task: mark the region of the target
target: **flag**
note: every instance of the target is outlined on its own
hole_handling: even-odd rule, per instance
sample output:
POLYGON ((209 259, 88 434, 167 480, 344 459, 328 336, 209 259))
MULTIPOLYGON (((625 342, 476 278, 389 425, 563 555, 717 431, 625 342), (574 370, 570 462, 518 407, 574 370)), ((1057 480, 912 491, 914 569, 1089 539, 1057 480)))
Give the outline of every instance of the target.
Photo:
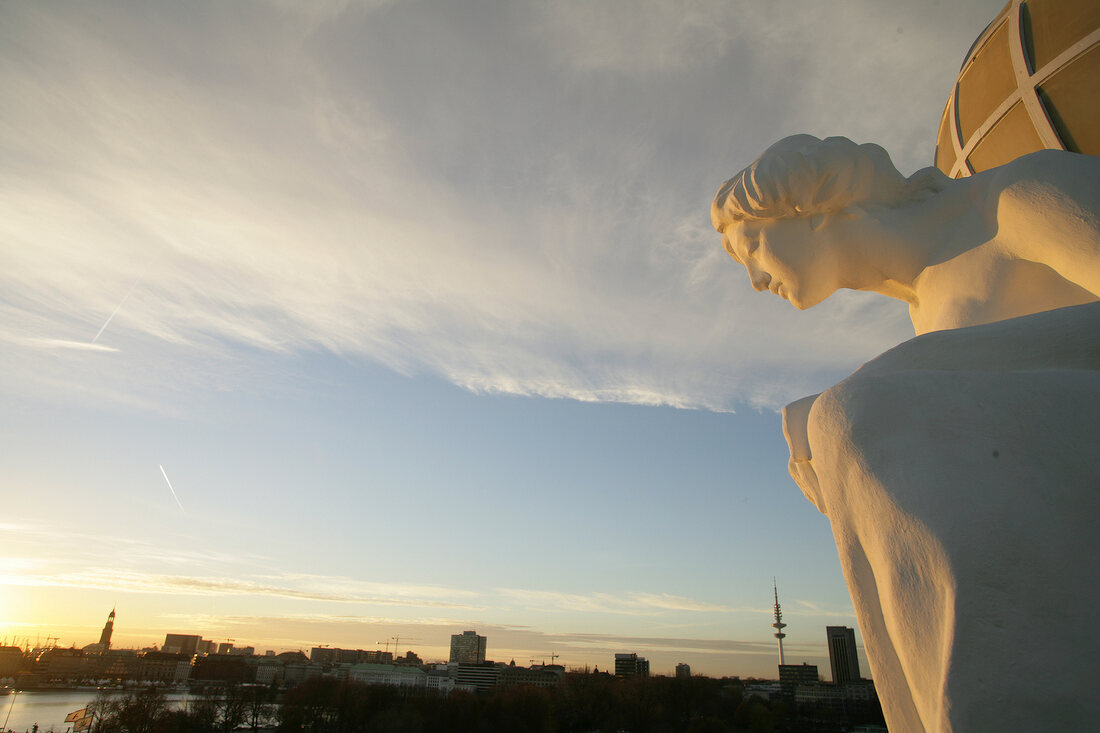
POLYGON ((65 722, 69 723, 76 722, 87 715, 87 707, 86 707, 70 713, 65 717, 65 722))
POLYGON ((75 721, 73 727, 73 733, 78 733, 90 729, 94 716, 89 715, 75 721))

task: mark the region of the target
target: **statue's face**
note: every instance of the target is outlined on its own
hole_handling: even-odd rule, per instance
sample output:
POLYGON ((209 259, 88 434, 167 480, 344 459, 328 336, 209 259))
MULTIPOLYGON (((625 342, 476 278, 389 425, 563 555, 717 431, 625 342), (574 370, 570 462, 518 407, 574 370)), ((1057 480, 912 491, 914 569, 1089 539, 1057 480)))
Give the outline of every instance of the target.
POLYGON ((830 230, 828 217, 804 217, 760 222, 756 221, 740 222, 726 227, 723 234, 725 248, 739 262, 745 266, 753 286, 758 291, 768 290, 786 299, 799 309, 806 309, 819 303, 841 287, 840 261, 838 243, 830 230))

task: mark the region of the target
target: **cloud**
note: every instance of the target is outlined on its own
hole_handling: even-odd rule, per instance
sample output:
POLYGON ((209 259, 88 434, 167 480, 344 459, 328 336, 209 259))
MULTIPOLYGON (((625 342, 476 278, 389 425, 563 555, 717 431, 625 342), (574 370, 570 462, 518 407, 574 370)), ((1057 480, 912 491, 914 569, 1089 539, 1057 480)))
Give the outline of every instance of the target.
POLYGON ((175 542, 186 545, 197 540, 187 535, 165 538, 163 543, 76 530, 59 534, 55 527, 31 523, 0 522, 9 555, 0 559, 1 583, 12 585, 93 588, 130 592, 190 595, 266 596, 308 601, 409 607, 479 609, 484 595, 477 591, 428 584, 376 582, 332 574, 287 573, 270 570, 271 561, 263 555, 172 547, 175 542), (117 558, 115 565, 108 568, 99 566, 105 554, 117 558))
POLYGON ((663 72, 693 70, 717 62, 739 30, 738 11, 745 10, 732 3, 655 0, 591 3, 569 0, 536 6, 537 22, 549 36, 548 46, 557 58, 579 70, 610 72, 641 76, 663 72))
POLYGON ((736 610, 730 607, 667 594, 655 594, 639 592, 576 594, 545 590, 518 589, 504 589, 496 591, 503 599, 529 609, 560 611, 574 611, 642 616, 660 614, 667 611, 682 611, 727 613, 736 610))
POLYGON ((713 653, 729 653, 774 654, 774 645, 769 642, 731 640, 727 639, 704 639, 595 634, 546 634, 547 640, 565 647, 607 649, 635 648, 649 652, 657 650, 666 651, 689 651, 713 653))
MULTIPOLYGON (((275 585, 246 578, 200 577, 151 573, 110 568, 87 568, 80 571, 30 575, 8 575, 0 578, 4 584, 34 586, 55 586, 87 589, 91 588, 127 592, 183 595, 250 596, 270 596, 295 600, 393 606, 468 609, 478 609, 473 605, 420 597, 407 587, 397 586, 391 588, 377 584, 356 584, 371 587, 379 594, 367 594, 351 592, 336 592, 309 586, 275 585)), ((433 595, 441 596, 441 589, 433 589, 433 595)), ((455 591, 458 596, 470 595, 461 591, 455 591)))
POLYGON ((229 615, 172 613, 162 615, 163 618, 172 619, 197 627, 253 626, 268 633, 275 629, 304 624, 317 624, 360 627, 364 625, 395 626, 433 626, 451 628, 471 624, 468 618, 436 617, 411 617, 312 613, 273 615, 229 615))
POLYGON ((193 543, 195 538, 184 535, 160 538, 155 542, 128 536, 98 532, 89 532, 67 528, 64 533, 59 533, 56 526, 31 522, 0 522, 0 527, 9 548, 20 546, 35 550, 36 557, 43 561, 63 558, 65 562, 101 559, 105 553, 117 557, 119 564, 147 564, 164 566, 213 568, 266 562, 265 556, 253 553, 223 552, 207 549, 172 547, 170 543, 174 541, 184 544, 193 543))
POLYGON ((687 598, 665 594, 631 593, 630 600, 647 606, 664 610, 708 612, 727 612, 734 610, 729 607, 694 600, 687 598))
POLYGON ((53 349, 72 349, 85 351, 102 352, 112 353, 120 350, 103 344, 87 342, 72 341, 63 339, 35 338, 26 340, 30 345, 42 348, 53 349))
POLYGON ((560 3, 473 11, 453 4, 329 4, 306 15, 291 4, 171 4, 76 6, 6 5, 0 29, 0 93, 22 103, 7 112, 0 133, 0 243, 6 263, 0 279, 1 337, 19 350, 4 363, 6 389, 68 390, 165 410, 187 405, 187 386, 237 378, 232 364, 252 349, 289 355, 319 349, 379 363, 404 374, 433 373, 474 391, 723 410, 746 404, 767 408, 818 389, 909 333, 903 307, 845 293, 807 314, 751 291, 706 224, 709 199, 717 185, 782 133, 809 131, 883 141, 904 167, 931 156, 939 110, 955 73, 936 54, 958 46, 958 57, 978 30, 942 33, 944 8, 924 18, 917 5, 858 3, 839 9, 788 3, 560 3), (112 361, 89 372, 77 352, 140 278, 96 350, 112 361))

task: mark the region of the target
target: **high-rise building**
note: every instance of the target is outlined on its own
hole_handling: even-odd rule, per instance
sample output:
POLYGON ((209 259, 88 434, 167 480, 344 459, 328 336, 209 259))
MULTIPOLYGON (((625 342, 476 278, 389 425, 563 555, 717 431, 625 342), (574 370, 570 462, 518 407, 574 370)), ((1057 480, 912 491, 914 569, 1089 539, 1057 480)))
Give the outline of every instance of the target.
POLYGON ((463 664, 480 664, 485 662, 486 656, 486 637, 480 636, 474 631, 464 631, 463 634, 451 635, 451 642, 449 662, 463 664))
POLYGON ((677 679, 689 679, 691 676, 691 670, 690 665, 683 663, 678 663, 675 668, 675 675, 677 679))
POLYGON ((108 617, 100 637, 99 643, 103 651, 109 650, 113 631, 113 626, 115 618, 115 609, 113 608, 108 617))
POLYGON ((458 665, 455 671, 455 687, 468 690, 486 691, 494 687, 499 681, 503 669, 491 663, 468 664, 464 663, 458 665))
POLYGON ((843 626, 827 626, 826 630, 832 676, 834 684, 843 684, 861 680, 855 640, 854 629, 843 626))
POLYGON ((182 654, 189 658, 194 656, 198 651, 199 644, 202 644, 202 653, 206 653, 206 644, 199 635, 167 634, 163 645, 161 651, 169 653, 175 653, 182 654))
POLYGON ((647 659, 643 657, 639 657, 636 653, 615 653, 615 677, 649 677, 649 663, 647 659))

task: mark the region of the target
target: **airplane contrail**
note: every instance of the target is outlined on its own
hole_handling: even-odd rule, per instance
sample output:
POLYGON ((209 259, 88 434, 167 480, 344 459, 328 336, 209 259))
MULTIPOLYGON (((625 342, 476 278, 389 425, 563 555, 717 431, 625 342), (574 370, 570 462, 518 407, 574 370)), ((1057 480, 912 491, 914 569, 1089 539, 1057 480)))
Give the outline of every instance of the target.
POLYGON ((110 315, 90 343, 95 343, 111 321, 115 316, 140 282, 141 278, 139 277, 134 283, 110 315))
POLYGON ((163 466, 158 464, 158 465, 175 500, 181 511, 184 509, 166 474, 165 469, 164 471, 163 466))

